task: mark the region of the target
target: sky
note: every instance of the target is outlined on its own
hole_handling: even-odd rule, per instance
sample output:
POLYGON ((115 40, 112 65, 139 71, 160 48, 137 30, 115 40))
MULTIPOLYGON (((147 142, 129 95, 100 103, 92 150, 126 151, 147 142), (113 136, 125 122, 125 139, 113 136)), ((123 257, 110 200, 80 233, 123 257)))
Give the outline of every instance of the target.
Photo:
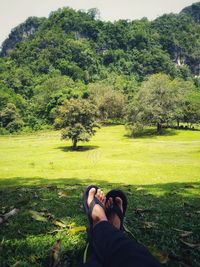
POLYGON ((150 20, 152 20, 159 16, 163 15, 165 13, 178 13, 185 7, 199 1, 185 0, 117 0, 0 0, 0 45, 8 36, 12 28, 16 27, 18 25, 26 20, 30 16, 44 17, 48 17, 49 13, 58 9, 65 6, 71 7, 77 10, 82 9, 87 10, 91 8, 97 8, 100 10, 101 20, 112 21, 120 19, 131 19, 129 20, 140 19, 146 17, 150 20))

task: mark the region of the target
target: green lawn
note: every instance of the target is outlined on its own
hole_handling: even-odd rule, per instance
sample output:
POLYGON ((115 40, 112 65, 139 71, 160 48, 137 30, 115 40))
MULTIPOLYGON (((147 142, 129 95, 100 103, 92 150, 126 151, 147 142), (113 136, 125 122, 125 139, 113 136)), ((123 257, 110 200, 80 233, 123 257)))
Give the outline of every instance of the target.
POLYGON ((38 133, 40 134, 0 138, 0 160, 2 184, 9 185, 24 185, 52 183, 57 182, 61 178, 67 181, 67 179, 89 180, 94 181, 98 180, 110 182, 118 182, 126 184, 151 184, 175 182, 199 182, 200 174, 200 132, 182 131, 173 132, 167 136, 161 136, 148 138, 130 139, 125 136, 126 132, 123 126, 113 126, 111 127, 104 127, 98 131, 96 135, 91 142, 79 145, 85 145, 82 151, 75 152, 69 150, 70 142, 61 141, 59 132, 38 133))
POLYGON ((49 250, 57 239, 62 239, 60 265, 65 266, 76 266, 85 245, 85 232, 79 232, 75 226, 83 226, 87 224, 81 205, 81 195, 86 184, 94 183, 101 186, 106 192, 115 187, 120 187, 127 193, 129 204, 126 219, 126 224, 137 240, 146 245, 162 262, 166 262, 167 266, 200 266, 200 236, 199 232, 200 208, 200 131, 181 131, 169 130, 162 136, 149 136, 133 139, 127 137, 124 126, 110 126, 101 128, 89 143, 81 143, 80 151, 71 151, 70 142, 60 141, 60 132, 51 132, 14 136, 0 136, 0 197, 0 214, 7 212, 14 208, 19 208, 18 213, 0 226, 0 266, 47 266, 49 261, 49 250), (31 210, 37 211, 44 217, 46 221, 38 221, 32 218, 31 210), (63 220, 66 227, 62 228, 54 224, 54 220, 63 220))

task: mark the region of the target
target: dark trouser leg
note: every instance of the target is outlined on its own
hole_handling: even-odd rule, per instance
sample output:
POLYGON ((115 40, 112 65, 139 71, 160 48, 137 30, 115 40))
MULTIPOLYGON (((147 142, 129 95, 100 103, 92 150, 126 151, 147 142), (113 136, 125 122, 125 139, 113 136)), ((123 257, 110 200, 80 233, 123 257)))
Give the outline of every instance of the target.
POLYGON ((121 231, 116 228, 107 221, 104 221, 99 223, 94 227, 93 232, 93 246, 95 251, 103 266, 104 267, 159 267, 161 266, 148 251, 145 247, 130 239, 121 231))
POLYGON ((99 261, 96 254, 95 254, 94 250, 91 243, 90 245, 89 243, 89 246, 87 252, 87 256, 86 263, 81 265, 81 267, 103 267, 101 263, 99 261))

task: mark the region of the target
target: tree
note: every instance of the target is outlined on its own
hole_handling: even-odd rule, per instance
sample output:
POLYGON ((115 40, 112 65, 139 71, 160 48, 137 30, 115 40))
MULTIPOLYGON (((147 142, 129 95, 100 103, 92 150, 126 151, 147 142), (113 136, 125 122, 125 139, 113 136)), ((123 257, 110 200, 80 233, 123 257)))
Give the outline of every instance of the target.
POLYGON ((97 119, 98 115, 98 111, 95 105, 88 101, 83 99, 70 99, 72 100, 65 101, 63 105, 60 107, 58 116, 56 119, 55 124, 61 128, 63 128, 62 135, 62 139, 71 139, 72 141, 72 146, 74 150, 75 148, 76 150, 78 141, 89 141, 91 136, 95 134, 95 127, 98 127, 97 119))
POLYGON ((174 79, 171 83, 171 85, 173 89, 176 93, 176 105, 174 114, 173 119, 176 121, 178 129, 179 127, 180 122, 190 121, 188 121, 191 116, 187 113, 191 107, 193 106, 193 111, 195 111, 193 104, 194 104, 194 99, 195 101, 199 98, 198 97, 197 91, 193 82, 191 81, 185 81, 181 79, 174 79), (190 97, 193 95, 195 97, 190 97), (186 117, 186 113, 188 114, 186 117), (196 91, 196 95, 195 93, 196 91))
POLYGON ((99 9, 95 8, 90 8, 87 12, 88 15, 92 17, 91 18, 98 20, 100 19, 100 13, 99 9))
POLYGON ((137 123, 145 125, 157 125, 157 133, 161 133, 162 129, 162 125, 169 122, 173 120, 176 109, 177 99, 177 91, 172 88, 170 78, 164 74, 156 74, 151 76, 148 80, 143 83, 139 91, 136 96, 135 101, 132 108, 129 112, 129 121, 133 124, 137 123))
POLYGON ((194 91, 189 92, 185 100, 184 107, 183 105, 184 122, 186 122, 190 124, 190 128, 192 125, 193 124, 199 124, 200 122, 200 92, 196 90, 192 90, 194 91))
POLYGON ((20 130, 24 123, 23 122, 18 113, 15 105, 11 103, 8 103, 6 107, 0 113, 0 126, 5 128, 10 132, 14 132, 20 130))
POLYGON ((112 86, 106 85, 102 83, 95 83, 97 84, 92 84, 89 88, 89 92, 91 101, 98 107, 100 115, 101 120, 114 119, 119 119, 123 118, 124 112, 125 102, 125 98, 123 94, 119 91, 114 90, 112 86))

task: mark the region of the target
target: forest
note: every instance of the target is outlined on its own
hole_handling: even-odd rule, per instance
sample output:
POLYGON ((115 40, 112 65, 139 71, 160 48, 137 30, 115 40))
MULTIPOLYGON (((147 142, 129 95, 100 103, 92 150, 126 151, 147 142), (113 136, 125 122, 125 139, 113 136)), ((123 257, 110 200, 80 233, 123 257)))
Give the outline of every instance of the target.
POLYGON ((158 133, 162 126, 180 126, 180 122, 190 128, 199 123, 200 115, 200 1, 184 9, 178 14, 165 14, 152 21, 144 17, 140 20, 120 20, 113 22, 101 21, 99 9, 93 8, 86 11, 81 10, 77 11, 67 7, 51 13, 48 18, 29 17, 26 21, 12 30, 8 38, 3 42, 0 53, 0 134, 5 134, 19 132, 26 132, 55 127, 59 128, 59 110, 66 100, 81 99, 92 102, 98 109, 98 119, 102 122, 119 122, 125 124, 130 128, 140 130, 145 125, 157 125, 158 133))

